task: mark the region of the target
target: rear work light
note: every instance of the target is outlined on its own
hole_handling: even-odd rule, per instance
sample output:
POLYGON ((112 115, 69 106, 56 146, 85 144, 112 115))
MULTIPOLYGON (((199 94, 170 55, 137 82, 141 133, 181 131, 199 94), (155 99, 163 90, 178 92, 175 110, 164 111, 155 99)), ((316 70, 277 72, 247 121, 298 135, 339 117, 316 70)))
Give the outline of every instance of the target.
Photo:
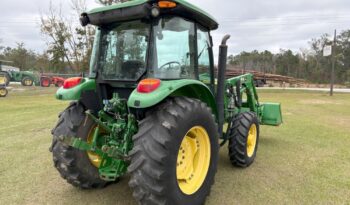
POLYGON ((175 8, 176 7, 176 3, 171 1, 159 1, 158 4, 159 8, 175 8))
POLYGON ((141 80, 138 85, 137 88, 137 92, 142 93, 149 93, 157 89, 160 85, 161 81, 159 79, 155 79, 149 78, 147 79, 141 80))
POLYGON ((74 78, 69 78, 64 81, 63 86, 64 89, 68 89, 76 86, 81 83, 82 79, 82 77, 72 77, 74 78))

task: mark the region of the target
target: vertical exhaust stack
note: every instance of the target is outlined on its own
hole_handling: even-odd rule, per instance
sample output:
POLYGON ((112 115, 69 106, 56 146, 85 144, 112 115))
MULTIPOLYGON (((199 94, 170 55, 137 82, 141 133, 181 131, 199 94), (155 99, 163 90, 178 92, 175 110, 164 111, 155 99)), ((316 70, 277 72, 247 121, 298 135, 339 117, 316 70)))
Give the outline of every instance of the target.
POLYGON ((216 97, 218 116, 218 121, 219 129, 218 131, 221 138, 223 132, 224 114, 224 103, 225 83, 225 76, 227 59, 227 55, 228 47, 226 44, 227 41, 230 37, 230 35, 225 35, 222 40, 221 44, 219 47, 218 71, 217 80, 217 88, 216 97))

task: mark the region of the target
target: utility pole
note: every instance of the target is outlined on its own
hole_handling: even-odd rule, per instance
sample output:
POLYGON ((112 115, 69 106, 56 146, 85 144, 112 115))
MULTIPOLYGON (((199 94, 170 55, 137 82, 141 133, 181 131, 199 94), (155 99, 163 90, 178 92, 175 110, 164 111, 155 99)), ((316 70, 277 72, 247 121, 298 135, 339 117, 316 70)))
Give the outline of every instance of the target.
POLYGON ((330 87, 330 96, 333 96, 333 92, 334 80, 335 65, 336 59, 335 60, 336 56, 335 52, 336 48, 336 29, 334 32, 334 39, 332 49, 332 66, 330 87))

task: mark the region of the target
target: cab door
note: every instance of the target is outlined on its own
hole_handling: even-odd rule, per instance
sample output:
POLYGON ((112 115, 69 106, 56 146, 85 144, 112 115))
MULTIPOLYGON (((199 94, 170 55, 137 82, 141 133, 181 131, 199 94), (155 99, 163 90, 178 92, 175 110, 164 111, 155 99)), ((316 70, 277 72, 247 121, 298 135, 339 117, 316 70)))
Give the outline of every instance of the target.
POLYGON ((199 25, 197 25, 197 50, 198 64, 197 62, 198 68, 198 79, 207 85, 208 85, 213 92, 214 86, 214 75, 212 57, 212 48, 209 31, 199 25))

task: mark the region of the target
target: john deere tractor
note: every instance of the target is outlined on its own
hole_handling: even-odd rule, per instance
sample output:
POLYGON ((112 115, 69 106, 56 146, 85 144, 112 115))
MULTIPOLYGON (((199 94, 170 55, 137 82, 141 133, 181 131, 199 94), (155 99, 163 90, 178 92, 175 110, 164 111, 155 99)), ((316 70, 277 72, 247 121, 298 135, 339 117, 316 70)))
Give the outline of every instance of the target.
POLYGON ((8 61, 0 60, 0 74, 4 75, 5 77, 6 85, 7 87, 10 83, 11 82, 22 82, 20 83, 24 86, 32 86, 33 84, 38 85, 40 84, 39 81, 38 75, 35 73, 31 71, 20 71, 19 68, 8 66, 2 65, 2 63, 6 63, 8 64, 13 63, 12 61, 8 61))
POLYGON ((218 74, 214 74, 213 42, 209 32, 218 28, 218 23, 207 13, 184 0, 161 1, 153 0, 136 0, 95 9, 87 13, 83 13, 80 20, 83 27, 89 24, 97 27, 91 60, 89 77, 84 78, 78 77, 67 79, 55 95, 58 100, 68 100, 73 102, 59 115, 58 123, 52 131, 53 136, 52 151, 54 164, 60 174, 68 183, 81 188, 99 188, 130 174, 129 186, 133 189, 133 195, 138 204, 181 204, 192 205, 203 204, 210 191, 217 168, 219 147, 228 142, 228 153, 230 161, 234 166, 245 167, 251 165, 255 158, 258 146, 260 125, 279 125, 282 121, 279 103, 259 103, 251 73, 225 80, 228 35, 223 38, 219 51, 218 74))

